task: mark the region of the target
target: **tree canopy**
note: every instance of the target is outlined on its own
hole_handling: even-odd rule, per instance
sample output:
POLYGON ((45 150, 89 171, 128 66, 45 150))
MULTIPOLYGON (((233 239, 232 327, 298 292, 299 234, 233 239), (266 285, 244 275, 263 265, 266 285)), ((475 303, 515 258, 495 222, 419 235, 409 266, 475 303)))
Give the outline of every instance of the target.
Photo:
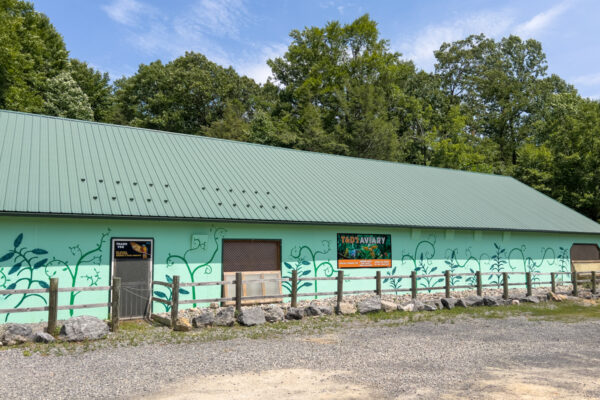
POLYGON ((121 124, 337 154, 465 170, 509 175, 600 222, 600 102, 582 98, 574 88, 556 75, 548 75, 548 63, 540 42, 511 35, 498 41, 479 34, 442 45, 435 53, 436 63, 433 73, 423 71, 391 49, 388 41, 380 37, 377 24, 367 14, 346 25, 333 20, 322 27, 308 27, 290 32, 291 42, 283 56, 268 60, 274 80, 261 85, 229 68, 218 65, 199 53, 189 52, 165 64, 160 60, 140 65, 136 73, 113 82, 108 75, 82 61, 69 58, 64 41, 45 15, 36 12, 30 3, 17 0, 0 0, 0 108, 121 124))

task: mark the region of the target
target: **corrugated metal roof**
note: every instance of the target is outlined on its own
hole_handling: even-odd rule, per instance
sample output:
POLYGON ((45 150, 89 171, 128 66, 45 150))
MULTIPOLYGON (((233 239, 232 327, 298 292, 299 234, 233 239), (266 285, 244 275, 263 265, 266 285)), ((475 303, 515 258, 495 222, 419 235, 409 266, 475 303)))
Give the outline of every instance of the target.
POLYGON ((322 154, 210 138, 6 111, 0 111, 0 212, 167 218, 189 218, 207 220, 325 223, 464 229, 482 229, 600 233, 600 225, 593 221, 510 177, 500 176, 322 154))

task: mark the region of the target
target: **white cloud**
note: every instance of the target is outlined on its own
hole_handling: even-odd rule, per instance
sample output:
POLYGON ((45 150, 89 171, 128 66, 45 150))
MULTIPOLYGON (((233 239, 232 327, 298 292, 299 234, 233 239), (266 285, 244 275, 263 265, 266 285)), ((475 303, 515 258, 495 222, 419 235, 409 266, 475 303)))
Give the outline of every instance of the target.
POLYGON ((412 60, 420 67, 427 70, 431 70, 433 66, 435 59, 433 52, 439 49, 442 43, 455 41, 466 37, 471 34, 478 34, 483 33, 490 37, 495 37, 507 31, 514 19, 511 13, 504 11, 497 12, 477 13, 458 20, 448 22, 444 24, 429 25, 410 41, 405 41, 400 45, 399 50, 408 58, 412 60))
POLYGON ((564 1, 547 10, 536 15, 529 20, 523 23, 518 25, 514 28, 513 32, 518 35, 526 38, 534 36, 546 29, 550 25, 562 14, 570 8, 572 4, 571 1, 564 1))
POLYGON ((143 4, 136 0, 114 0, 111 4, 102 6, 102 9, 106 12, 109 17, 120 24, 132 26, 138 24, 141 16, 144 14, 152 14, 156 11, 153 7, 143 4))
POLYGON ((579 76, 572 79, 571 82, 575 84, 579 84, 583 86, 596 85, 600 85, 600 73, 594 73, 592 74, 588 74, 579 76))
POLYGON ((279 44, 274 44, 263 47, 255 56, 245 56, 241 62, 234 63, 234 68, 241 74, 249 77, 260 83, 265 83, 268 78, 272 76, 270 67, 267 64, 267 60, 282 56, 287 49, 288 45, 283 43, 279 44))
POLYGON ((518 21, 517 10, 511 9, 470 14, 460 19, 452 20, 440 24, 430 25, 418 32, 416 36, 409 41, 404 40, 398 48, 406 57, 414 61, 417 66, 426 70, 432 70, 435 62, 434 51, 439 49, 442 43, 456 41, 464 38, 471 34, 478 34, 482 33, 489 37, 497 39, 510 34, 516 34, 525 38, 541 33, 550 26, 559 17, 571 7, 572 1, 568 0, 557 4, 549 9, 537 14, 525 22, 518 21))
POLYGON ((200 0, 194 5, 192 14, 186 19, 188 24, 198 30, 218 36, 228 36, 234 38, 238 38, 240 26, 245 24, 249 18, 249 14, 241 0, 200 0))

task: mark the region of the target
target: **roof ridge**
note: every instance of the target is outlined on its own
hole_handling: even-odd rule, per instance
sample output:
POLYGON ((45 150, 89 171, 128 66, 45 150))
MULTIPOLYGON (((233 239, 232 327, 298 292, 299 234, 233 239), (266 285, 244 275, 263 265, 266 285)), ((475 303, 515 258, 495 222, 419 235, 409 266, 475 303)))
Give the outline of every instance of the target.
POLYGON ((11 110, 0 109, 0 113, 11 113, 34 117, 51 119, 96 125, 133 129, 143 131, 148 131, 163 134, 172 135, 176 135, 189 138, 198 138, 198 140, 211 140, 259 147, 264 148, 289 151, 332 157, 338 157, 355 160, 377 162, 419 168, 423 168, 440 170, 458 174, 463 173, 483 175, 488 177, 507 178, 513 178, 512 176, 497 174, 448 168, 433 166, 406 163, 397 161, 376 159, 367 158, 320 152, 284 147, 274 146, 257 143, 240 141, 229 139, 219 138, 190 133, 175 132, 149 128, 95 121, 84 120, 40 114, 11 110))

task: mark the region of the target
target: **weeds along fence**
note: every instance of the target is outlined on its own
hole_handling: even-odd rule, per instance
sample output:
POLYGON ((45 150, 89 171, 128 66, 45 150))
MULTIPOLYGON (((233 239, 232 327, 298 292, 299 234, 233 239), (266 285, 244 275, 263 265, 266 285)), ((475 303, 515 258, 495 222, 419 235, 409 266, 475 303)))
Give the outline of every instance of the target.
POLYGON ((595 294, 598 281, 595 272, 588 273, 576 272, 553 272, 549 273, 511 272, 510 275, 525 275, 525 282, 509 282, 509 272, 496 273, 492 272, 482 272, 454 274, 447 270, 444 274, 419 275, 414 271, 409 275, 395 275, 382 277, 381 271, 377 271, 375 276, 359 277, 344 277, 344 271, 338 271, 337 277, 316 277, 299 278, 297 273, 294 269, 291 278, 276 278, 243 280, 241 272, 236 273, 235 281, 191 282, 181 283, 178 275, 173 276, 172 282, 153 281, 152 284, 171 288, 171 299, 166 299, 153 296, 151 300, 164 304, 170 307, 172 327, 176 322, 180 305, 209 303, 216 302, 222 303, 235 302, 236 311, 240 311, 243 301, 267 300, 291 298, 291 307, 297 307, 298 297, 331 296, 337 296, 337 306, 342 302, 344 295, 366 294, 370 293, 380 296, 385 293, 410 292, 412 298, 416 299, 419 291, 445 291, 445 297, 450 297, 450 291, 457 289, 476 289, 477 295, 481 297, 484 288, 498 287, 498 283, 490 284, 483 284, 482 277, 490 275, 502 277, 503 299, 509 299, 509 287, 514 286, 525 286, 528 297, 532 294, 532 286, 550 285, 552 291, 556 292, 557 276, 562 275, 570 275, 573 295, 577 296, 579 291, 579 284, 591 284, 591 293, 595 294), (187 287, 231 285, 235 283, 235 296, 229 297, 191 299, 179 300, 180 289, 187 287), (291 293, 287 294, 255 296, 243 296, 243 284, 252 283, 256 284, 268 282, 290 282, 291 293), (326 292, 299 293, 298 288, 302 281, 337 281, 337 290, 326 292), (354 280, 375 280, 375 290, 358 290, 344 291, 344 282, 354 280), (410 288, 382 289, 383 279, 400 279, 410 279, 410 288), (442 278, 445 286, 418 287, 419 278, 442 278), (452 285, 452 276, 474 276, 475 285, 452 285), (549 276, 549 281, 533 281, 535 275, 539 279, 543 276, 549 276))
POLYGON ((97 308, 110 307, 112 326, 113 333, 118 330, 119 320, 119 309, 121 285, 121 278, 115 277, 111 286, 75 287, 69 287, 59 288, 59 282, 58 278, 50 278, 48 287, 39 289, 22 289, 0 290, 0 295, 10 296, 17 294, 25 294, 39 295, 48 293, 48 301, 46 306, 40 307, 16 308, 0 309, 0 314, 47 311, 48 312, 47 325, 47 332, 51 333, 55 331, 57 322, 58 310, 67 310, 97 308), (58 292, 85 292, 87 291, 108 291, 110 294, 110 301, 103 303, 80 304, 74 305, 58 305, 58 292))

